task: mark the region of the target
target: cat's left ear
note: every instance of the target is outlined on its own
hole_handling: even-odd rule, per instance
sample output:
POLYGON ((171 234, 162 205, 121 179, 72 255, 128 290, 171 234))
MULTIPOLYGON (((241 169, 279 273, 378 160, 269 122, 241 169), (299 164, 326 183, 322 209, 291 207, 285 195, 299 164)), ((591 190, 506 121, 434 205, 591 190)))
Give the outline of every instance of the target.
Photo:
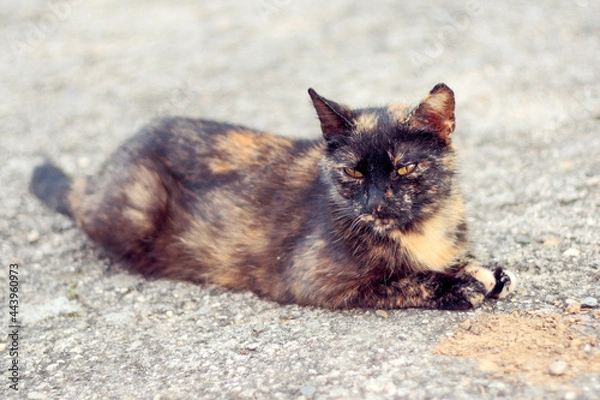
POLYGON ((353 115, 352 110, 348 107, 338 104, 319 95, 311 87, 308 91, 319 118, 323 134, 326 140, 328 140, 339 135, 347 135, 351 132, 353 124, 352 125, 353 115))
POLYGON ((409 125, 413 128, 430 130, 436 133, 440 140, 446 144, 450 144, 452 134, 455 129, 455 100, 453 91, 443 83, 439 83, 429 93, 412 113, 409 119, 409 125))

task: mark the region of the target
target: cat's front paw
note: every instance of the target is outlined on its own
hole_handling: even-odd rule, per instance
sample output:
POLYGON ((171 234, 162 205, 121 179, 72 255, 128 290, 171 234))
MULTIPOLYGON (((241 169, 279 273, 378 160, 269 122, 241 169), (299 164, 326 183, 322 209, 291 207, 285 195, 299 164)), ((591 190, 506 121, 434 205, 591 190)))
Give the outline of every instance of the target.
POLYGON ((515 275, 511 272, 500 268, 496 268, 493 273, 496 282, 493 288, 487 295, 488 298, 500 299, 504 298, 515 291, 517 287, 517 279, 515 275))
POLYGON ((445 288, 443 292, 438 294, 436 305, 436 309, 447 310, 469 310, 477 307, 482 303, 486 296, 486 289, 483 283, 469 276, 447 278, 452 283, 449 286, 447 282, 443 285, 445 288))

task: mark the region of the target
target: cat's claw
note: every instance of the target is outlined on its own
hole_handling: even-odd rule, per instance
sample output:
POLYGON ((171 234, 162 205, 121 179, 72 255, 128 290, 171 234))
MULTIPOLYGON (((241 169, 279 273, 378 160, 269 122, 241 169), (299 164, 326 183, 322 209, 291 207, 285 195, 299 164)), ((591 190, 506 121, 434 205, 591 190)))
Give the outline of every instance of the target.
POLYGON ((494 276, 496 280, 496 283, 494 287, 487 295, 488 298, 500 299, 504 298, 515 291, 517 287, 517 278, 512 272, 505 270, 501 268, 497 268, 494 272, 494 276))

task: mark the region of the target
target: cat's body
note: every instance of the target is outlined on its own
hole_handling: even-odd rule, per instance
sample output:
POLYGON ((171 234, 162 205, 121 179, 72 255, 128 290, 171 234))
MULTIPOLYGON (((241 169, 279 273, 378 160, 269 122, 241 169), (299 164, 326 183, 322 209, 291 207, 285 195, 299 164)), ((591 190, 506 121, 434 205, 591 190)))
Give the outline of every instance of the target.
POLYGON ((335 308, 369 307, 380 308, 422 307, 463 310, 477 305, 486 297, 502 297, 514 289, 515 278, 499 269, 493 273, 481 267, 470 254, 462 198, 456 180, 455 154, 450 138, 454 128, 454 98, 451 89, 438 84, 415 110, 394 106, 388 108, 352 110, 309 92, 320 119, 324 140, 293 140, 250 130, 244 127, 201 120, 174 118, 163 120, 134 136, 107 162, 100 173, 83 180, 72 181, 50 163, 35 170, 31 190, 53 208, 74 218, 78 225, 113 257, 127 261, 134 269, 145 274, 215 283, 228 288, 249 290, 279 302, 335 308))

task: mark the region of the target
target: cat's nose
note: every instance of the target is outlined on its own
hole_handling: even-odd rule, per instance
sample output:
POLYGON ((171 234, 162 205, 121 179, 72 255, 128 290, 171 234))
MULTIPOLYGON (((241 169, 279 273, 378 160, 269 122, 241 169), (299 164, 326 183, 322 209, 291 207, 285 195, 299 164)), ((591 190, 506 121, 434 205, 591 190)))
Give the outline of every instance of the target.
POLYGON ((365 206, 367 213, 381 212, 383 209, 385 204, 384 195, 383 191, 375 187, 371 187, 368 192, 366 201, 365 206))

